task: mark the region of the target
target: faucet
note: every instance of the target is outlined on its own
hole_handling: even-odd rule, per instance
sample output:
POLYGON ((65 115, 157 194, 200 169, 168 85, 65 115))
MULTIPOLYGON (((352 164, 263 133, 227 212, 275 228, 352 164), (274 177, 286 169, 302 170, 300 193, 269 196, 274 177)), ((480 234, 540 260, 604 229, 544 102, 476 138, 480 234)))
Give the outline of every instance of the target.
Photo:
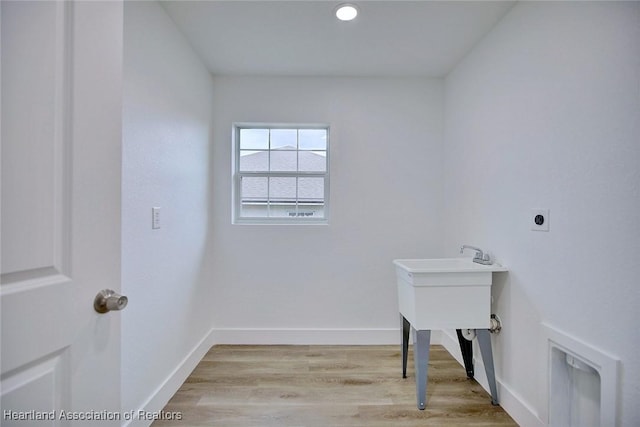
POLYGON ((482 250, 480 248, 468 245, 462 245, 460 249, 460 253, 462 254, 465 248, 466 249, 471 249, 476 251, 476 253, 472 261, 480 264, 487 265, 491 265, 492 263, 488 254, 484 254, 482 250))

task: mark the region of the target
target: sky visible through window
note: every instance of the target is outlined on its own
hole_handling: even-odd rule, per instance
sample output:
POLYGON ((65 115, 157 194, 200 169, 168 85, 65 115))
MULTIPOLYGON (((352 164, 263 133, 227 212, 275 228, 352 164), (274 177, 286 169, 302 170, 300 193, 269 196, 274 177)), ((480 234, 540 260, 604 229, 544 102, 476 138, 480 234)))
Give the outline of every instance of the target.
POLYGON ((326 150, 327 145, 326 143, 327 133, 326 129, 240 129, 240 150, 274 150, 281 149, 318 150, 326 150))

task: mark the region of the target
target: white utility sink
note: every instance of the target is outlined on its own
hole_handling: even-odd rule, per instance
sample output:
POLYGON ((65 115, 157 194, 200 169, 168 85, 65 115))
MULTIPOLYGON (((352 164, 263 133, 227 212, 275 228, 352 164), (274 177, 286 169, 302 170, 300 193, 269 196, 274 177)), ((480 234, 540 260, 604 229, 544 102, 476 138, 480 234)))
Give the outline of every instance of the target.
MULTIPOLYGON (((393 261, 396 269, 399 306, 402 328, 402 343, 403 377, 406 379, 408 346, 410 328, 414 333, 414 350, 417 403, 419 409, 425 409, 426 399, 427 371, 431 330, 457 329, 468 375, 473 375, 471 358, 472 352, 470 344, 465 351, 459 330, 475 328, 491 392, 492 404, 497 405, 498 400, 489 330, 491 326, 491 287, 494 272, 504 272, 508 270, 496 263, 488 265, 474 262, 471 258, 444 258, 442 259, 398 259, 393 261)), ((488 258, 483 260, 481 249, 469 247, 479 252, 478 260, 489 262, 488 258)))
POLYGON ((503 272, 508 270, 499 264, 485 265, 476 263, 470 258, 444 258, 440 259, 399 259, 393 261, 396 267, 399 303, 399 312, 417 329, 458 329, 489 328, 491 311, 491 289, 493 272, 503 272))

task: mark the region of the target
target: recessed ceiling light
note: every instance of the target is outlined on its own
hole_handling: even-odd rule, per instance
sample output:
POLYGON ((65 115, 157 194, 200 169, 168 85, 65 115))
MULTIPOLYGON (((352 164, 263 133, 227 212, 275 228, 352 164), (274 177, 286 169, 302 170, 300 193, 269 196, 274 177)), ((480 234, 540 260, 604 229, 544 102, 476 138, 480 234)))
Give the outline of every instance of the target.
POLYGON ((337 18, 342 21, 350 21, 356 18, 358 14, 358 10, 356 6, 351 4, 341 4, 336 8, 335 13, 337 18))

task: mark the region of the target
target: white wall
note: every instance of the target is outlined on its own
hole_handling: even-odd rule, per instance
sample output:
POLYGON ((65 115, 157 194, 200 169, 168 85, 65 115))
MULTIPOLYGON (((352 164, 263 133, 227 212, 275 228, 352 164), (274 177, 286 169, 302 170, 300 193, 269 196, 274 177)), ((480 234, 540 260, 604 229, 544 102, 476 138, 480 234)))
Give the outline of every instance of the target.
MULTIPOLYGON (((622 360, 620 408, 622 426, 640 425, 640 333, 638 327, 640 256, 640 78, 640 3, 533 2, 517 4, 487 37, 446 77, 445 96, 444 203, 445 255, 453 255, 462 242, 490 249, 510 270, 507 281, 503 280, 494 288, 494 308, 505 324, 501 334, 494 338, 498 377, 509 392, 541 417, 545 413, 544 388, 546 368, 540 322, 547 323, 622 360), (529 231, 530 208, 550 208, 550 232, 529 231)), ((525 417, 518 421, 535 426, 525 417)))
POLYGON ((395 277, 391 262, 396 257, 426 257, 439 255, 441 242, 442 136, 442 81, 426 79, 283 78, 214 77, 214 129, 212 234, 215 297, 212 303, 218 342, 303 343, 399 342, 395 277), (310 226, 231 225, 231 130, 233 121, 253 122, 330 123, 330 224, 310 226))
POLYGON ((129 298, 129 305, 122 314, 122 410, 160 410, 210 344, 207 340, 212 324, 211 285, 206 281, 209 186, 209 169, 212 96, 211 76, 159 5, 154 2, 125 2, 124 51, 124 106, 123 175, 122 290, 129 298), (151 209, 154 205, 161 207, 161 229, 151 230, 151 209))

